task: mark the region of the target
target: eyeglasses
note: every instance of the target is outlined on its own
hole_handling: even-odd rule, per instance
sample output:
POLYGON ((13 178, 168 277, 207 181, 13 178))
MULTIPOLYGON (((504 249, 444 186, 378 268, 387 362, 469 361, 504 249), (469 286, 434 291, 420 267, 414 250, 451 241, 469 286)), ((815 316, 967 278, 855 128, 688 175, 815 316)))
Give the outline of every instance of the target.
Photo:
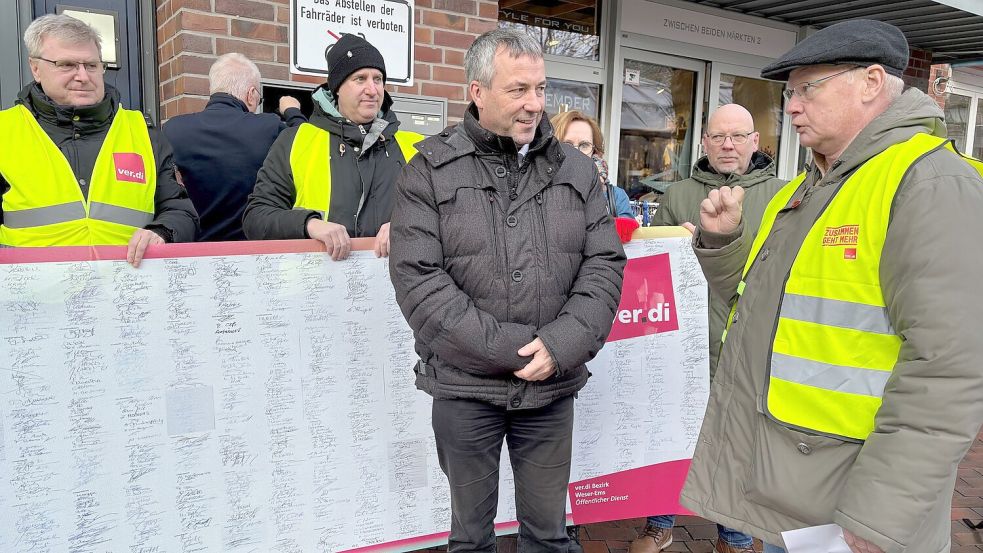
POLYGON ((729 138, 734 145, 742 145, 748 142, 750 135, 754 134, 757 131, 752 131, 747 133, 725 134, 713 134, 707 135, 707 138, 711 144, 718 146, 723 145, 728 138, 729 138))
POLYGON ((575 147, 580 151, 585 154, 589 155, 594 152, 594 143, 587 141, 583 141, 575 144, 575 143, 567 141, 566 143, 571 145, 575 147))
POLYGON ((80 65, 88 74, 101 74, 105 72, 105 63, 101 61, 90 61, 82 62, 66 60, 51 60, 41 57, 34 57, 37 59, 51 64, 57 72, 64 73, 75 72, 80 65))
POLYGON ((849 68, 837 73, 812 81, 805 82, 798 86, 791 88, 787 88, 783 91, 783 95, 786 100, 791 100, 794 95, 804 100, 810 100, 814 97, 815 91, 820 83, 855 70, 860 66, 851 66, 849 68))

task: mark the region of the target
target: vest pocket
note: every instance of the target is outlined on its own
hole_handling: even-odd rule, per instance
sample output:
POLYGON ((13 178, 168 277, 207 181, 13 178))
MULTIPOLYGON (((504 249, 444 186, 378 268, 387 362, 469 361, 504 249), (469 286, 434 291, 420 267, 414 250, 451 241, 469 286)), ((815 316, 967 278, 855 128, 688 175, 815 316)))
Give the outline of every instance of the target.
POLYGON ((860 450, 860 444, 800 432, 780 425, 758 415, 748 473, 742 488, 748 500, 761 506, 778 511, 803 522, 817 524, 831 519, 843 483, 860 450))

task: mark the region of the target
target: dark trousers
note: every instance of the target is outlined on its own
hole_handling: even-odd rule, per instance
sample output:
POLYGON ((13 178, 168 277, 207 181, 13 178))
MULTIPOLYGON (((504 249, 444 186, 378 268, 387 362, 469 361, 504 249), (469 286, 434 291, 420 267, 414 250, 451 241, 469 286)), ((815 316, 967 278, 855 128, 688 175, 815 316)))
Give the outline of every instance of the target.
POLYGON ((510 411, 484 402, 472 400, 434 400, 432 413, 433 425, 439 462, 449 481, 452 513, 448 552, 496 552, 496 542, 493 523, 497 511, 500 455, 503 439, 507 442, 513 471, 519 527, 518 550, 522 553, 568 553, 569 540, 565 528, 566 495, 570 472, 574 397, 569 396, 542 408, 510 411))

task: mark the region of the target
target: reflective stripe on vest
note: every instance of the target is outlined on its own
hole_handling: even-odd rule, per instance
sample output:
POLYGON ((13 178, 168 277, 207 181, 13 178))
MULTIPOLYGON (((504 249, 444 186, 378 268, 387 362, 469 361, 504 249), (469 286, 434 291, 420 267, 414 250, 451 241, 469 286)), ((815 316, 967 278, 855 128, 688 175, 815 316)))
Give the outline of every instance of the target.
MULTIPOLYGON (((906 142, 892 146, 866 162, 841 185, 810 230, 798 252, 785 282, 779 315, 775 324, 764 397, 764 411, 769 417, 789 427, 850 441, 863 441, 872 432, 885 387, 897 361, 902 341, 891 325, 880 284, 880 262, 895 193, 908 169, 924 156, 940 148, 952 146, 943 139, 920 133, 906 142)), ((805 179, 804 173, 784 187, 769 203, 745 265, 739 290, 743 294, 748 274, 773 227, 776 218, 805 179)), ((983 176, 983 163, 969 161, 983 176)))
MULTIPOLYGON (((310 123, 304 123, 299 127, 291 148, 290 163, 296 194, 294 209, 318 211, 326 222, 329 216, 331 192, 330 149, 330 133, 310 123)), ((414 144, 426 138, 421 134, 405 131, 397 131, 394 136, 406 164, 417 152, 414 144)))
POLYGON ((135 231, 152 222, 155 208, 156 165, 145 119, 140 112, 118 109, 97 156, 89 184, 88 198, 83 197, 77 178, 67 160, 26 107, 19 105, 0 112, 0 127, 5 131, 0 137, 0 171, 12 188, 2 196, 3 223, 0 227, 0 245, 23 247, 90 245, 125 245, 135 231))

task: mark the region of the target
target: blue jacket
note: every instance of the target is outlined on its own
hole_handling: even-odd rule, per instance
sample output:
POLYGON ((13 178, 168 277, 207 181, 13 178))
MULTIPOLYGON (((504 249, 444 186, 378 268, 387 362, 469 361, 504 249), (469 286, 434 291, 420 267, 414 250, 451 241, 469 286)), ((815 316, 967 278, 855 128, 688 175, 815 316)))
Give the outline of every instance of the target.
POLYGON ((610 214, 614 217, 634 218, 634 212, 630 204, 630 201, 627 193, 624 189, 610 183, 607 186, 607 191, 609 206, 609 213, 611 210, 611 204, 613 199, 614 208, 614 212, 610 214), (613 198, 609 197, 613 193, 613 198))
POLYGON ((307 120, 298 109, 288 109, 284 121, 275 114, 251 114, 243 102, 229 94, 217 93, 212 95, 204 110, 198 113, 177 116, 163 125, 163 132, 174 147, 174 159, 188 193, 201 218, 201 231, 198 241, 225 241, 245 239, 241 222, 248 195, 253 191, 257 173, 279 133, 289 126, 296 126, 307 120))

